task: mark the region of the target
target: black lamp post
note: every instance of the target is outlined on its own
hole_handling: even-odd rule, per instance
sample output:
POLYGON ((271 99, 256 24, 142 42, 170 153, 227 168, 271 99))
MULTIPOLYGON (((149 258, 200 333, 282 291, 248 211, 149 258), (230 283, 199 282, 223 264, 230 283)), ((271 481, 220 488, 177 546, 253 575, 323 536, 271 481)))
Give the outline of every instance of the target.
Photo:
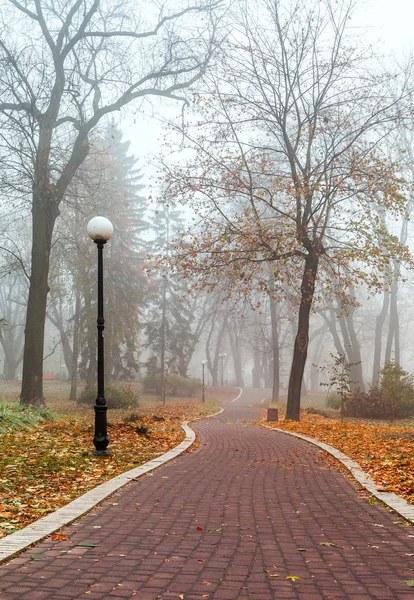
POLYGON ((202 362, 201 360, 202 370, 202 401, 204 404, 205 400, 205 366, 207 362, 208 361, 204 360, 202 362))
POLYGON ((103 217, 95 217, 88 222, 87 231, 90 238, 96 243, 98 251, 98 306, 97 329, 98 333, 97 344, 97 396, 94 408, 95 412, 95 429, 93 442, 95 446, 94 454, 98 456, 107 456, 111 454, 107 449, 109 441, 107 434, 107 407, 104 392, 104 314, 103 287, 103 248, 105 243, 111 238, 113 231, 113 227, 110 221, 103 217))

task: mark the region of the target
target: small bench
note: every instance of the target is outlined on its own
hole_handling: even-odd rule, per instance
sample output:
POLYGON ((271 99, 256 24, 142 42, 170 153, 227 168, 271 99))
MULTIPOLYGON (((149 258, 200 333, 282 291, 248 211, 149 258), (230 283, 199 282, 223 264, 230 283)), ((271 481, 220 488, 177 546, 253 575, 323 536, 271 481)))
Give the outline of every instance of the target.
POLYGON ((43 374, 43 381, 55 381, 56 379, 56 374, 43 374))

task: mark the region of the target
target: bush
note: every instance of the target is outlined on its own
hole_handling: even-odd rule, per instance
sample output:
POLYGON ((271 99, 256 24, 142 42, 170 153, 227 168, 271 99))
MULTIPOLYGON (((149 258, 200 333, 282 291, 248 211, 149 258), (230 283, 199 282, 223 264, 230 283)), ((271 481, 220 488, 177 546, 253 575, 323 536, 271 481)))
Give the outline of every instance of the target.
MULTIPOLYGON (((105 396, 108 409, 125 409, 139 406, 139 397, 133 388, 131 384, 124 385, 111 382, 105 385, 105 396)), ((80 404, 94 405, 97 394, 96 386, 86 386, 85 388, 79 396, 77 402, 80 404)))
POLYGON ((380 386, 371 388, 368 393, 355 392, 346 402, 345 411, 345 416, 355 417, 384 419, 406 418, 414 415, 414 390, 413 377, 406 372, 396 363, 393 361, 386 364, 380 372, 380 386))
POLYGON ((166 388, 167 394, 172 396, 193 397, 198 389, 201 389, 201 382, 194 378, 185 378, 176 374, 172 374, 167 377, 166 388))
MULTIPOLYGON (((197 390, 201 389, 201 383, 198 379, 190 378, 186 378, 176 374, 169 374, 166 378, 166 396, 183 397, 193 397, 197 390)), ((159 395, 161 394, 161 378, 160 374, 148 374, 143 381, 143 391, 146 393, 151 393, 159 395)))
POLYGON ((341 396, 338 394, 332 393, 328 395, 328 396, 325 403, 326 407, 331 408, 335 410, 339 410, 341 406, 341 396))
POLYGON ((51 422, 54 418, 53 412, 46 408, 33 408, 27 407, 17 404, 0 403, 0 433, 4 433, 9 430, 22 428, 33 427, 42 422, 51 422))

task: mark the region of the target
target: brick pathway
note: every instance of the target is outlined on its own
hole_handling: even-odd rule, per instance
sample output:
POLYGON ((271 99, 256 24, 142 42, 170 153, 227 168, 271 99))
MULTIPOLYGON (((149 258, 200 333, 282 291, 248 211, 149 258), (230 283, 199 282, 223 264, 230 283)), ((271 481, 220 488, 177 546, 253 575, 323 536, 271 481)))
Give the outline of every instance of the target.
POLYGON ((0 600, 25 599, 75 600, 173 599, 190 600, 325 600, 414 599, 414 589, 403 582, 414 579, 414 529, 380 506, 370 504, 357 485, 328 465, 322 451, 301 440, 249 424, 259 413, 256 404, 264 392, 247 389, 238 401, 227 406, 223 415, 194 424, 200 439, 199 447, 125 487, 87 515, 63 530, 70 540, 58 542, 47 539, 0 567, 0 600))

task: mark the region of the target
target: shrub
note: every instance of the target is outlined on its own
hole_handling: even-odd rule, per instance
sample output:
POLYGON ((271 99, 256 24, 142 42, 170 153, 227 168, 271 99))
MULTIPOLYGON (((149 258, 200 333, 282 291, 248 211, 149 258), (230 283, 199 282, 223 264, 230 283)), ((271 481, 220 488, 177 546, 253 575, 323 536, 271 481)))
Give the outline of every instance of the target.
POLYGON ((386 364, 380 372, 380 383, 379 387, 372 387, 368 393, 363 393, 357 392, 348 398, 345 409, 345 415, 354 417, 385 419, 405 418, 414 415, 414 390, 413 377, 406 372, 396 363, 393 361, 386 364))
MULTIPOLYGON (((124 385, 111 382, 105 385, 105 396, 108 408, 111 409, 125 409, 139 406, 139 398, 131 384, 124 385)), ((96 400, 97 392, 95 386, 86 386, 78 398, 78 404, 94 405, 96 400)))
POLYGON ((313 407, 309 407, 309 408, 304 409, 304 412, 311 415, 317 415, 322 416, 325 418, 331 418, 331 415, 324 411, 313 407))
POLYGON ((193 397, 197 390, 201 388, 201 384, 200 381, 194 378, 185 378, 179 375, 175 374, 170 374, 167 379, 166 388, 167 394, 175 397, 179 396, 188 397, 193 397))
POLYGON ((326 401, 325 403, 326 407, 331 408, 335 410, 339 410, 341 406, 341 398, 340 394, 332 393, 327 396, 326 401))
POLYGON ((19 404, 10 404, 1 402, 0 405, 0 433, 4 433, 9 430, 22 428, 33 427, 42 422, 49 422, 53 421, 54 417, 53 413, 47 408, 32 408, 23 406, 19 404))
MULTIPOLYGON (((166 395, 176 397, 180 396, 185 397, 193 397, 197 390, 201 388, 201 382, 197 379, 183 377, 177 374, 170 374, 166 376, 165 386, 166 384, 166 395)), ((159 373, 155 374, 151 373, 146 376, 143 381, 143 392, 160 395, 161 391, 161 377, 159 373)))

